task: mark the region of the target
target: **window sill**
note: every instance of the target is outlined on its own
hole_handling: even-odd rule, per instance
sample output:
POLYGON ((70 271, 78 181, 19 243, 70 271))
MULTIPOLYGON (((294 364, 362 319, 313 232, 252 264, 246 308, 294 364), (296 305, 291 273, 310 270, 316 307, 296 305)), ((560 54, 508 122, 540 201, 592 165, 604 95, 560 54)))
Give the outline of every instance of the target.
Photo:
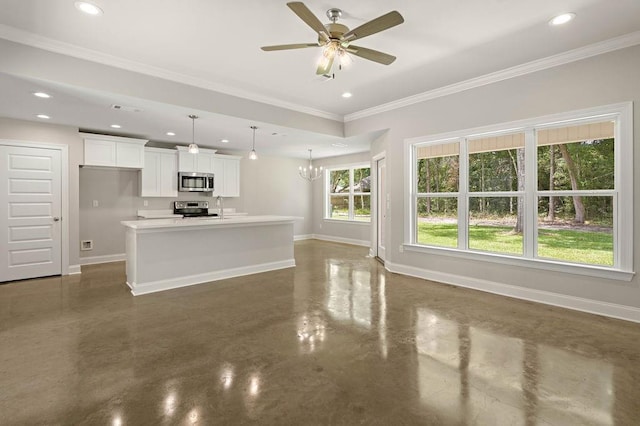
POLYGON ((335 223, 351 224, 371 226, 371 221, 366 221, 368 222, 362 221, 344 220, 323 218, 324 222, 335 223))
POLYGON ((498 263, 506 265, 523 267, 579 275, 623 281, 631 281, 636 272, 589 265, 568 264, 551 260, 539 259, 527 259, 501 254, 464 251, 451 248, 427 246, 412 244, 403 244, 402 248, 406 251, 457 257, 470 260, 498 263))

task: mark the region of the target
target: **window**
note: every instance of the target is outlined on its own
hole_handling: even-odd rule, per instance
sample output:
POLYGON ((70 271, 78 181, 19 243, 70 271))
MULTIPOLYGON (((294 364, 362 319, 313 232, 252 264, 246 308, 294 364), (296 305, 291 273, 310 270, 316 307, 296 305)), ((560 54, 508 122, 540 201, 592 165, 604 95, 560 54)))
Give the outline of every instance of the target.
POLYGON ((407 205, 409 214, 406 237, 408 249, 446 249, 475 256, 479 254, 535 261, 538 268, 547 264, 575 266, 584 265, 594 269, 608 269, 630 272, 632 268, 632 167, 631 108, 627 105, 614 105, 593 110, 507 124, 477 131, 463 131, 434 138, 410 140, 407 144, 410 163, 410 192, 407 205))
POLYGON ((371 215, 370 176, 370 167, 363 165, 357 165, 359 166, 331 169, 326 170, 326 182, 327 206, 325 214, 325 219, 329 219, 345 221, 370 222, 371 215))

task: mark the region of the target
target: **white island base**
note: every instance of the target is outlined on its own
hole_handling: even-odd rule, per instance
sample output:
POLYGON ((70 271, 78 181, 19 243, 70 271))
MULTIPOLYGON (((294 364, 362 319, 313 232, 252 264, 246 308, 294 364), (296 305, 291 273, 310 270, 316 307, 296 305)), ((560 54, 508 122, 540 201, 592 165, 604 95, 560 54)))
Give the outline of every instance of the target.
POLYGON ((286 268, 295 267, 293 240, 294 217, 268 216, 248 216, 224 219, 212 218, 200 219, 163 219, 121 222, 126 228, 126 265, 127 283, 133 295, 140 295, 223 279, 286 268))

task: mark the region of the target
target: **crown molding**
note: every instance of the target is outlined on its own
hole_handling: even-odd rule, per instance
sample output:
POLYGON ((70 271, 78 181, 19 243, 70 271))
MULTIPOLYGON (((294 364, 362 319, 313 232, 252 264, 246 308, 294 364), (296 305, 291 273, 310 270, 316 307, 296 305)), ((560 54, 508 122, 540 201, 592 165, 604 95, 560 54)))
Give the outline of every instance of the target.
POLYGON ((345 115, 344 122, 348 122, 419 103, 505 80, 566 64, 602 54, 640 44, 640 30, 628 34, 551 56, 526 63, 488 74, 424 92, 345 115))
POLYGON ((344 120, 342 115, 316 109, 233 87, 216 83, 203 79, 130 60, 41 36, 37 34, 0 24, 0 38, 21 44, 93 62, 155 77, 222 93, 228 95, 287 109, 323 118, 341 122, 344 120))

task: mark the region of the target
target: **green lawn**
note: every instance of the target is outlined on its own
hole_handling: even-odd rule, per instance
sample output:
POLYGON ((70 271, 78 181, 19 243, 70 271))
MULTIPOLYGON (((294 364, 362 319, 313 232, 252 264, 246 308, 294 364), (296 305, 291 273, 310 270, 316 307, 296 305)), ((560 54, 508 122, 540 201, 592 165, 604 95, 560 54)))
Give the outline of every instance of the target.
MULTIPOLYGON (((540 229, 538 237, 538 256, 542 258, 597 265, 613 266, 613 237, 611 233, 602 232, 575 230, 562 230, 540 229)), ((471 225, 469 229, 469 249, 499 253, 521 255, 523 251, 523 235, 513 233, 511 227, 497 226, 481 226, 471 225)), ((436 224, 420 223, 418 231, 418 243, 446 247, 457 247, 457 225, 448 223, 444 224, 436 224)))

